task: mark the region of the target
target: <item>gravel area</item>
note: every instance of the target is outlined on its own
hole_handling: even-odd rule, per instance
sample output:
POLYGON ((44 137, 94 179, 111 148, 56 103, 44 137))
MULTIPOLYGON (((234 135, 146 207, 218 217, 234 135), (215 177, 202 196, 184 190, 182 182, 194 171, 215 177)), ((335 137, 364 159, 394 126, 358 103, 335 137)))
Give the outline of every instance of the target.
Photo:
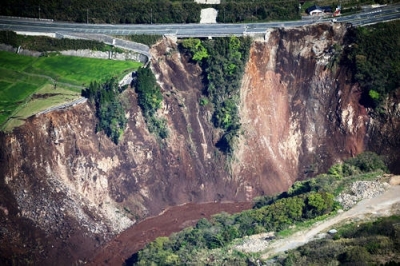
POLYGON ((243 244, 236 246, 236 249, 243 252, 259 252, 265 249, 265 248, 268 243, 269 242, 275 238, 275 233, 273 232, 268 232, 270 233, 265 233, 249 236, 245 238, 243 244))
POLYGON ((218 12, 216 9, 212 8, 201 9, 200 22, 202 24, 207 24, 216 23, 216 20, 218 12))
POLYGON ((359 202, 360 200, 372 198, 382 194, 382 193, 391 186, 387 182, 382 183, 378 181, 357 181, 352 184, 349 193, 341 193, 336 199, 343 207, 345 211, 351 208, 359 202))

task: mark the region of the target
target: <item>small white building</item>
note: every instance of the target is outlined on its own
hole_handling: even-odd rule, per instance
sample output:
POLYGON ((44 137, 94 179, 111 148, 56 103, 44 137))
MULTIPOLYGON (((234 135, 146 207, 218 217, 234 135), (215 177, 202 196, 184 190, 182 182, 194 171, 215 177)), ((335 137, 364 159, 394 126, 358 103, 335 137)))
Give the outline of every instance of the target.
POLYGON ((310 15, 313 16, 318 16, 323 14, 324 12, 323 11, 319 9, 315 9, 315 10, 310 11, 310 15))

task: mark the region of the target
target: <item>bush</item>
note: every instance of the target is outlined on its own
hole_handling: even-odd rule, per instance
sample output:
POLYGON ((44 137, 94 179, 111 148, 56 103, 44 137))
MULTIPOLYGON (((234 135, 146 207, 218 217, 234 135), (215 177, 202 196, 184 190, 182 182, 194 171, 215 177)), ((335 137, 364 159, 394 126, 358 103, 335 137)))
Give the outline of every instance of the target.
POLYGON ((364 247, 358 246, 356 246, 354 247, 345 253, 344 257, 343 262, 348 263, 356 264, 361 266, 364 265, 368 265, 368 261, 370 260, 370 254, 364 247))
POLYGON ((380 170, 387 171, 387 168, 382 158, 375 153, 367 151, 358 155, 357 157, 346 160, 345 163, 351 166, 357 167, 360 171, 364 172, 368 172, 380 170))

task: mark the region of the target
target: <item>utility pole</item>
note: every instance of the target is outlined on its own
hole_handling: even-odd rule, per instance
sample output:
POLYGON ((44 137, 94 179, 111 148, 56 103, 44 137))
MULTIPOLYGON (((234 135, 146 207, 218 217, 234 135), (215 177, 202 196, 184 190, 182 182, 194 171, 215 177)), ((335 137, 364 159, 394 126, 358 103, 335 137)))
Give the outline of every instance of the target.
POLYGON ((40 4, 38 9, 39 11, 39 21, 40 19, 40 12, 41 8, 40 10, 40 4))
POLYGON ((88 23, 88 8, 87 10, 87 25, 88 23))
POLYGON ((152 7, 151 9, 151 25, 152 23, 152 7))
POLYGON ((225 6, 224 8, 224 24, 225 22, 225 6))

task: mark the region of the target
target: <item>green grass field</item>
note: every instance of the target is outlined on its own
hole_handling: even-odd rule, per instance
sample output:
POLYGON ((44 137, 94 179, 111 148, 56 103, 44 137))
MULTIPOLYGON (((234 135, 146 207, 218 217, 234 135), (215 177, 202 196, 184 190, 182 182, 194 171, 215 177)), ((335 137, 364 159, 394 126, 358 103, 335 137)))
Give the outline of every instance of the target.
POLYGON ((46 84, 40 89, 35 91, 34 95, 27 101, 23 104, 18 106, 13 113, 13 118, 7 121, 3 126, 3 131, 9 131, 18 126, 22 125, 27 118, 33 115, 50 107, 60 105, 66 102, 69 102, 79 98, 81 93, 80 90, 74 90, 70 88, 64 88, 60 86, 55 90, 53 84, 46 84))
POLYGON ((47 57, 41 57, 30 65, 25 71, 31 73, 50 76, 57 81, 62 82, 69 83, 82 86, 82 84, 89 85, 91 81, 95 80, 102 82, 114 76, 119 78, 133 69, 136 69, 142 64, 138 62, 128 61, 121 61, 98 59, 76 57, 57 55, 47 57))
POLYGON ((17 126, 23 123, 26 118, 50 107, 74 100, 80 96, 81 88, 78 86, 87 86, 92 81, 102 82, 112 77, 120 78, 131 71, 136 70, 142 63, 130 61, 121 61, 97 59, 53 55, 48 57, 30 57, 2 51, 0 51, 0 130, 4 130, 8 131, 17 126), (54 79, 57 83, 57 89, 54 89, 54 79), (39 97, 40 94, 45 95, 45 97, 39 97), (65 85, 70 83, 70 87, 65 85))
POLYGON ((33 62, 38 59, 34 57, 24 56, 13 53, 2 51, 0 51, 0 68, 4 68, 10 70, 22 71, 27 67, 33 63, 33 62))

